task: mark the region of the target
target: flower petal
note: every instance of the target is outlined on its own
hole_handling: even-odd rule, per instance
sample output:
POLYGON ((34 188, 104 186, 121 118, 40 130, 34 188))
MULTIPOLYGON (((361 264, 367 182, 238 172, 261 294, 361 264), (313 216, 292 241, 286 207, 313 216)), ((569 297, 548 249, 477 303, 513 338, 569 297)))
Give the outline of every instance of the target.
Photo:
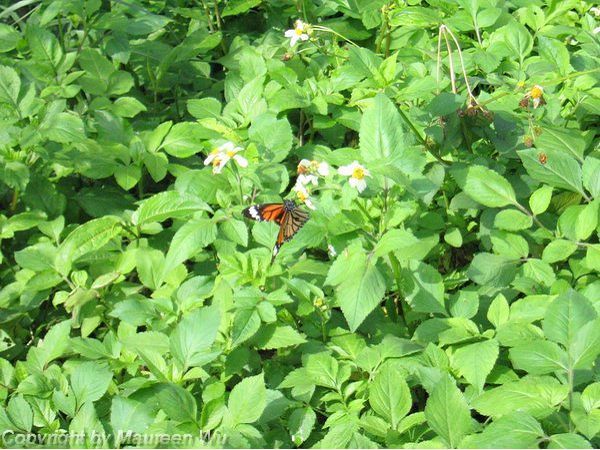
POLYGON ((294 29, 289 29, 291 30, 286 30, 284 34, 285 37, 290 38, 294 36, 296 34, 294 29))
POLYGON ((204 165, 210 165, 214 159, 218 156, 219 153, 217 152, 211 152, 204 161, 204 165))
POLYGON ((239 166, 244 168, 248 166, 248 162, 247 159, 237 154, 233 156, 233 158, 237 163, 239 166))
POLYGON ((340 166, 338 169, 338 174, 345 176, 351 176, 353 171, 353 169, 352 165, 347 165, 345 166, 340 166))
POLYGON ((362 180, 355 180, 357 181, 355 185, 355 186, 360 194, 361 193, 366 189, 367 185, 364 179, 360 179, 362 180))
POLYGON ((309 39, 309 36, 306 34, 302 34, 298 37, 303 41, 305 41, 309 39))
POLYGON ((317 170, 320 175, 325 177, 329 175, 329 165, 325 162, 321 162, 320 164, 319 162, 318 168, 317 170))

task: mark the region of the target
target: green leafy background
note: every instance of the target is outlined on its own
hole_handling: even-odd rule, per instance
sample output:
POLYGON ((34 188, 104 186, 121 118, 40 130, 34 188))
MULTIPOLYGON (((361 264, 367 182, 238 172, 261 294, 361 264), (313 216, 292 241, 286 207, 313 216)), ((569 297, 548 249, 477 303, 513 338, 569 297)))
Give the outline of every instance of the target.
POLYGON ((598 10, 591 1, 517 0, 298 1, 222 0, 27 0, 1 2, 0 49, 0 431, 23 433, 87 432, 79 446, 94 447, 92 431, 109 435, 103 446, 137 445, 117 438, 119 431, 149 434, 193 434, 196 446, 256 447, 589 448, 600 446, 600 242, 600 152, 596 133, 600 111, 598 10), (273 224, 244 221, 241 210, 254 202, 281 201, 294 184, 300 159, 328 162, 332 170, 311 193, 316 208, 307 224, 270 264, 277 229, 273 224), (207 154, 224 140, 243 147, 247 169, 231 161, 219 175, 203 164, 207 154), (335 169, 357 160, 370 171, 366 190, 359 194, 335 169), (284 34, 298 18, 314 26, 309 40, 292 47, 284 34), (544 102, 534 108, 531 88, 542 86, 544 102))

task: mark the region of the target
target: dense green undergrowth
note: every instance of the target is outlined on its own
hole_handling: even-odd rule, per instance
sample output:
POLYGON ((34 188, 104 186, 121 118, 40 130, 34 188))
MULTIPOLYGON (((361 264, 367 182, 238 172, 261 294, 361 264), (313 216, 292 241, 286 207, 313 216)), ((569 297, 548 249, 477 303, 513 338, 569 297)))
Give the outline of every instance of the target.
POLYGON ((600 153, 597 134, 600 105, 599 9, 590 1, 518 0, 306 0, 302 1, 218 0, 23 0, 2 2, 0 10, 0 410, 1 446, 35 445, 44 436, 71 433, 59 446, 394 447, 599 447, 600 443, 600 242, 600 153), (293 198, 311 217, 270 265, 278 227, 272 222, 248 222, 240 212, 251 204, 278 201, 293 198), (144 436, 171 436, 163 442, 143 443, 144 436))

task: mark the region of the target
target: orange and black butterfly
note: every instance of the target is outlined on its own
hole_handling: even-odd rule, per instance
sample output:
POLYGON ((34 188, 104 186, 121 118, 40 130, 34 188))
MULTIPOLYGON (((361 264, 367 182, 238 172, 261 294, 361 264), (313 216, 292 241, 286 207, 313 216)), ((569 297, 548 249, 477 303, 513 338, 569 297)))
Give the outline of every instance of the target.
POLYGON ((298 207, 294 201, 285 199, 283 203, 273 203, 254 205, 247 208, 243 212, 244 216, 253 220, 260 221, 269 221, 276 222, 280 227, 273 253, 272 262, 283 244, 291 239, 306 222, 309 218, 309 214, 298 207))

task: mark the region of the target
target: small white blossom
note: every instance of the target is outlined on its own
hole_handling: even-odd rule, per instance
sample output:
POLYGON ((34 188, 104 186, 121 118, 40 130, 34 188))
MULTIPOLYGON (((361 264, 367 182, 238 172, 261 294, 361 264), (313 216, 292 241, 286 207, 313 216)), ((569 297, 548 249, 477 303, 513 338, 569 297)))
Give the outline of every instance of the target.
POLYGON ((337 256, 337 253, 335 249, 332 244, 328 244, 328 253, 331 258, 332 256, 332 258, 337 256))
POLYGON ((600 7, 595 7, 597 6, 590 8, 589 12, 590 11, 596 17, 600 17, 600 7))
POLYGON ((285 31, 285 37, 290 38, 290 46, 294 47, 298 40, 305 41, 309 39, 309 35, 308 24, 304 24, 301 20, 296 20, 294 29, 292 29, 285 31))
POLYGON ((317 187, 318 183, 318 176, 325 177, 329 175, 329 165, 325 162, 319 162, 314 160, 302 159, 299 163, 297 167, 297 171, 298 175, 297 182, 298 183, 304 186, 311 184, 317 187))
POLYGON ((317 171, 321 176, 325 177, 329 175, 329 165, 325 162, 320 162, 317 167, 317 171))
POLYGON ((228 162, 232 159, 241 167, 248 167, 248 161, 238 153, 244 149, 228 141, 213 150, 204 161, 204 165, 213 165, 213 174, 219 174, 228 162))
POLYGON ((292 190, 296 192, 296 195, 299 201, 300 201, 310 209, 315 210, 316 208, 312 202, 310 198, 310 195, 306 188, 302 185, 297 183, 292 189, 292 190))
POLYGON ((356 161, 354 161, 350 164, 345 166, 338 167, 338 173, 341 175, 350 177, 349 181, 349 185, 357 189, 359 193, 363 192, 366 189, 367 185, 365 177, 370 177, 370 171, 356 161))
POLYGON ((313 184, 311 185, 316 186, 318 185, 318 180, 317 176, 310 174, 300 174, 297 179, 297 183, 300 185, 305 186, 309 184, 313 184))

